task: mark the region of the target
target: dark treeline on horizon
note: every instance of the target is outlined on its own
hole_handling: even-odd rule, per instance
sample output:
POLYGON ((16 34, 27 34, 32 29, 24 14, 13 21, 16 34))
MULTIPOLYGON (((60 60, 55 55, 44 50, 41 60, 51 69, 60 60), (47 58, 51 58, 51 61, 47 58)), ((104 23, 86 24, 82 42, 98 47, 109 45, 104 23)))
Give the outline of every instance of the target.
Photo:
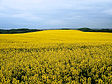
POLYGON ((0 29, 0 34, 9 34, 22 33, 34 32, 38 31, 49 30, 79 30, 85 32, 108 32, 112 33, 112 29, 98 29, 84 28, 68 28, 54 29, 32 29, 22 28, 20 29, 10 29, 8 30, 4 29, 0 29))
POLYGON ((85 32, 108 32, 112 33, 112 29, 97 29, 85 28, 79 28, 78 30, 85 32))
POLYGON ((22 28, 20 29, 11 29, 7 30, 3 29, 0 29, 0 34, 9 34, 22 33, 34 32, 39 31, 43 31, 39 29, 30 29, 22 28))

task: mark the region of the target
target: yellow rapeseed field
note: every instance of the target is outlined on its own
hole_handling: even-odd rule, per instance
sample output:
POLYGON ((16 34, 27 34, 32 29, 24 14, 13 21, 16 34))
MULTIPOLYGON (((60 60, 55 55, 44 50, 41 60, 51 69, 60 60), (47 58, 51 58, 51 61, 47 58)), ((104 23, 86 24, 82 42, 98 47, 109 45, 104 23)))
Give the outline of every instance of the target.
POLYGON ((112 33, 106 33, 98 32, 100 33, 94 32, 83 32, 76 30, 46 30, 44 31, 34 32, 30 33, 18 34, 0 34, 0 84, 97 84, 112 84, 112 33))

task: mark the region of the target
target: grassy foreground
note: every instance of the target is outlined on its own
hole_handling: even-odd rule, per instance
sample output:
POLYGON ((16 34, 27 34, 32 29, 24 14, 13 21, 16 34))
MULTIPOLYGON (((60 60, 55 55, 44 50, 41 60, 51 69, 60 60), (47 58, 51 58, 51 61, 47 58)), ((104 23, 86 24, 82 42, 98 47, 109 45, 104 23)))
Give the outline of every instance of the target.
POLYGON ((76 30, 48 30, 44 31, 30 33, 20 34, 0 34, 0 83, 3 84, 44 84, 42 83, 49 84, 78 84, 96 84, 94 83, 103 84, 111 84, 112 82, 112 33, 107 33, 83 32, 76 30))

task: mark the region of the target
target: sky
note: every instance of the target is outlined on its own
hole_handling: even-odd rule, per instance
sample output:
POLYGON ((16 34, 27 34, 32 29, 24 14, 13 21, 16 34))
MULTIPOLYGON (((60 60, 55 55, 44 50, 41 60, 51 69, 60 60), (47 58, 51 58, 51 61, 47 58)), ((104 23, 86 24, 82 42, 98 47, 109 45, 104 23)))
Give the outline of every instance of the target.
POLYGON ((4 29, 13 28, 40 28, 44 29, 49 28, 78 28, 82 27, 97 28, 112 28, 112 0, 0 0, 0 28, 4 29))

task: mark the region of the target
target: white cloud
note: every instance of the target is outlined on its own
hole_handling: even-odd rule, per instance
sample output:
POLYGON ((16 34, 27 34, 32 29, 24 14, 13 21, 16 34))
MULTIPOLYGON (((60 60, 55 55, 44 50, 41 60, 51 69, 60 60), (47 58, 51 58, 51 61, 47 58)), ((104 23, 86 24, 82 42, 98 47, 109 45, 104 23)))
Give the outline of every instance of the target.
POLYGON ((18 14, 15 14, 10 17, 16 18, 20 18, 31 21, 37 21, 37 20, 41 21, 43 19, 40 17, 38 17, 29 13, 22 13, 18 14))
MULTIPOLYGON (((89 20, 94 21, 93 19, 98 19, 102 21, 102 19, 100 17, 101 14, 104 14, 105 19, 107 16, 110 17, 111 17, 112 13, 112 10, 109 8, 111 8, 112 0, 0 0, 0 19, 7 18, 14 20, 14 19, 17 20, 19 19, 22 23, 23 20, 27 21, 36 22, 34 23, 39 22, 43 24, 50 25, 55 25, 55 24, 59 25, 64 24, 66 25, 68 21, 68 24, 74 25, 74 23, 69 23, 72 22, 80 22, 77 24, 84 23, 85 23, 85 21, 81 19, 86 19, 87 17, 87 23, 89 20), (96 18, 93 18, 94 15, 96 18), (67 20, 66 22, 64 21, 67 20)), ((95 22, 91 22, 92 25, 95 22)), ((110 19, 109 20, 110 22, 110 19)), ((106 22, 105 23, 106 25, 106 22)))
POLYGON ((33 9, 38 10, 49 10, 54 9, 52 10, 59 9, 69 9, 71 8, 74 9, 72 8, 76 9, 74 8, 79 9, 86 9, 87 7, 87 10, 90 6, 88 8, 89 3, 90 5, 93 4, 97 3, 96 4, 98 3, 100 4, 104 3, 108 3, 112 1, 110 0, 2 0, 1 5, 2 6, 15 9, 20 10, 28 10, 26 11, 31 10, 35 10, 33 9))
POLYGON ((112 15, 112 9, 107 9, 109 10, 104 10, 103 13, 110 15, 112 15))

